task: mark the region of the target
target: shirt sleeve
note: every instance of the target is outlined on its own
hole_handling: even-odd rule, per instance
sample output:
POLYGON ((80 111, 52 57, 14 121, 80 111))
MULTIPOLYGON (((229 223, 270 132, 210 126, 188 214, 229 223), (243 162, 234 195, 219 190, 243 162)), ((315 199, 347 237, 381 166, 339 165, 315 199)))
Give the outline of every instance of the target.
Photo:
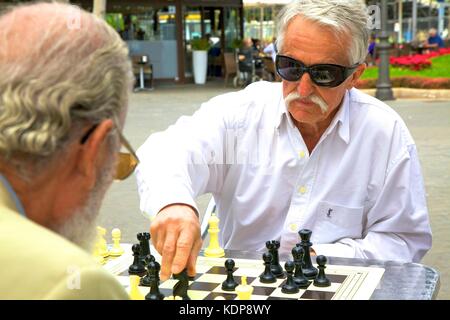
POLYGON ((356 239, 344 238, 332 244, 318 244, 313 247, 317 254, 346 257, 365 258, 401 261, 408 262, 419 262, 431 247, 432 239, 426 202, 424 185, 417 153, 415 145, 409 145, 403 155, 393 161, 387 174, 381 191, 374 204, 368 212, 366 226, 362 239, 356 239))
POLYGON ((195 201, 196 197, 204 193, 218 193, 221 188, 226 169, 224 152, 227 134, 227 121, 234 121, 227 118, 227 113, 233 106, 232 97, 237 93, 232 93, 217 97, 204 104, 193 116, 183 116, 165 131, 151 135, 143 145, 137 151, 140 163, 136 170, 136 174, 140 199, 140 207, 145 216, 152 218, 163 208, 169 204, 178 203, 188 204, 198 211, 195 201))

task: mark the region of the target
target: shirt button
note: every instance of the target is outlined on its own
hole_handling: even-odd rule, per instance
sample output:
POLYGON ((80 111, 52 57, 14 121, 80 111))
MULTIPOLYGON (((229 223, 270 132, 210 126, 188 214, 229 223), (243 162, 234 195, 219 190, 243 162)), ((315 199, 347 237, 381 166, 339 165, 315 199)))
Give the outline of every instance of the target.
POLYGON ((304 186, 303 186, 299 188, 299 193, 304 194, 307 192, 307 188, 304 186))
POLYGON ((289 227, 288 227, 290 231, 294 232, 298 231, 298 227, 297 224, 293 223, 289 224, 289 227))
POLYGON ((305 157, 305 153, 303 150, 299 152, 299 156, 300 158, 304 158, 305 157))

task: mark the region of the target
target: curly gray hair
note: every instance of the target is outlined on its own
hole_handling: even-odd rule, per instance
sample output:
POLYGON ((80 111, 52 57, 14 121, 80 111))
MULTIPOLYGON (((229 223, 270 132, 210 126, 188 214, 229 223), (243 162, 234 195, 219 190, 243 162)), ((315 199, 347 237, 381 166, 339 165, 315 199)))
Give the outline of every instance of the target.
POLYGON ((17 7, 0 17, 0 108, 0 155, 6 159, 17 157, 36 160, 51 159, 57 151, 64 149, 65 143, 75 136, 83 124, 95 123, 108 118, 114 119, 123 118, 127 107, 128 96, 133 79, 127 47, 116 32, 101 19, 74 6, 54 3, 40 3, 17 7), (80 25, 71 24, 73 19, 80 25))
POLYGON ((299 15, 309 20, 330 28, 340 37, 344 36, 348 37, 351 42, 349 50, 349 62, 351 65, 364 62, 367 55, 369 35, 370 33, 368 25, 369 17, 366 6, 363 1, 357 0, 295 0, 283 8, 278 15, 278 27, 277 48, 280 53, 283 49, 283 43, 284 37, 287 27, 293 18, 299 15))

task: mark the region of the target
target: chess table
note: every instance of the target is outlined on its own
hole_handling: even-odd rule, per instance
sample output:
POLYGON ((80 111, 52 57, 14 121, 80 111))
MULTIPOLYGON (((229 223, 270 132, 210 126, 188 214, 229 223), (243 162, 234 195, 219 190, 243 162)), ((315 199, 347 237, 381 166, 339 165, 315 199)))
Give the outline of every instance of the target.
MULTIPOLYGON (((435 299, 438 293, 440 284, 439 273, 433 268, 417 263, 405 263, 367 259, 352 259, 346 258, 328 257, 328 266, 332 266, 328 271, 336 270, 335 273, 348 273, 352 277, 360 271, 364 272, 369 271, 370 277, 374 276, 382 279, 376 280, 376 284, 370 284, 371 287, 369 295, 363 292, 364 296, 354 296, 353 298, 359 299, 384 300, 390 299, 401 300, 424 300, 435 299), (378 271, 385 270, 380 274, 378 271)), ((126 271, 132 260, 131 253, 131 244, 123 244, 126 253, 121 257, 108 261, 105 266, 107 270, 116 275, 127 285, 126 271)), ((261 259, 261 253, 230 250, 225 250, 225 257, 245 261, 254 260, 255 266, 263 263, 261 259)), ((292 257, 280 255, 280 260, 285 261, 292 257)), ((208 293, 204 292, 199 294, 198 299, 212 298, 202 297, 208 293)), ((271 298, 283 297, 274 293, 271 298)), ((216 292, 216 295, 225 295, 224 293, 216 292)), ((198 262, 198 272, 204 267, 200 267, 198 262)), ((204 257, 198 259, 203 263, 204 257)), ((153 254, 155 254, 155 249, 151 248, 153 254)), ((246 269, 253 268, 249 264, 246 269)), ((336 280, 341 276, 335 276, 336 280)))

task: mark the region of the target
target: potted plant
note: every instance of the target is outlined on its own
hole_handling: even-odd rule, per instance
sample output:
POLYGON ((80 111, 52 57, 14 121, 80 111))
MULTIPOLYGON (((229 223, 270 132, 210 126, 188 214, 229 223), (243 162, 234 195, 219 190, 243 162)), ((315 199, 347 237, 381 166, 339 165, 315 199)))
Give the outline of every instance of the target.
POLYGON ((206 81, 207 70, 208 62, 207 63, 208 55, 208 51, 210 47, 210 44, 208 40, 203 38, 197 38, 191 40, 191 47, 193 54, 193 62, 194 80, 196 84, 204 84, 206 81))

